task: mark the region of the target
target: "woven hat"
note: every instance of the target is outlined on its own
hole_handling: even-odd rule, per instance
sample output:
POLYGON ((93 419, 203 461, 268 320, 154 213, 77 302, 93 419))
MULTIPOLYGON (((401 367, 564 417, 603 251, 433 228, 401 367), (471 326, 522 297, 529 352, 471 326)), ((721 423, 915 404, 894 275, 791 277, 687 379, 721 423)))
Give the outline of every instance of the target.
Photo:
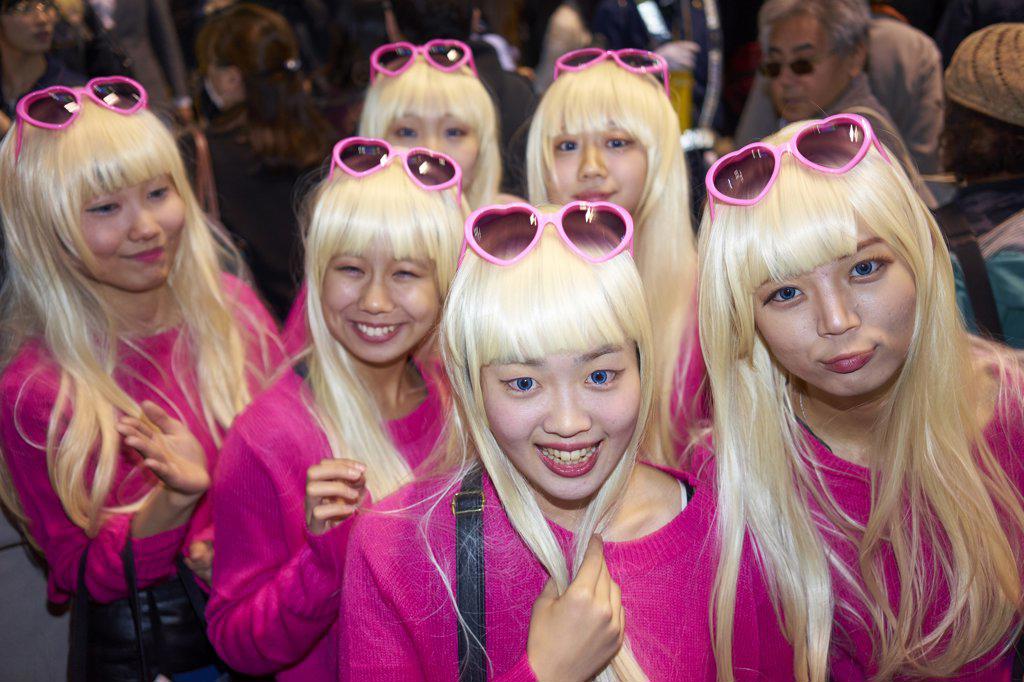
POLYGON ((1024 23, 1002 23, 992 25, 971 34, 958 46, 945 73, 945 86, 947 98, 961 105, 996 119, 1024 128, 1024 37, 1024 23))

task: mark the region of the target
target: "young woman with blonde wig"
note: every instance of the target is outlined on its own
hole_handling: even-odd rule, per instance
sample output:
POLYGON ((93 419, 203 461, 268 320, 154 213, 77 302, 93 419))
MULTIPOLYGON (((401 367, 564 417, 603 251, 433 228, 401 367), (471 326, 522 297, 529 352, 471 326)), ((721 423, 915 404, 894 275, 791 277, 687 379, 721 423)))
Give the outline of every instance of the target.
POLYGON ((457 41, 438 41, 453 43, 458 54, 467 53, 471 58, 452 70, 437 68, 437 64, 422 53, 408 55, 404 48, 385 45, 374 52, 381 60, 372 60, 373 81, 367 91, 358 127, 360 136, 386 139, 390 143, 409 147, 422 146, 450 155, 462 168, 465 195, 472 209, 494 201, 498 194, 502 171, 497 113, 493 100, 472 66, 470 48, 457 41), (373 64, 394 67, 392 57, 397 51, 399 59, 410 58, 401 67, 385 72, 373 64))
POLYGON ((679 143, 680 131, 677 117, 657 75, 632 73, 610 58, 582 69, 559 73, 538 104, 527 141, 527 175, 530 200, 535 203, 606 200, 620 204, 632 214, 636 223, 636 261, 646 290, 650 316, 655 326, 654 371, 656 382, 653 420, 646 451, 653 461, 676 464, 705 413, 700 396, 704 373, 696 333, 696 255, 690 217, 689 180, 684 155, 679 143))
MULTIPOLYGON (((356 520, 346 558, 339 621, 339 679, 458 680, 460 647, 477 646, 477 661, 492 680, 716 680, 709 612, 715 565, 713 492, 682 473, 638 462, 653 400, 652 332, 639 273, 627 252, 613 253, 604 243, 589 263, 556 233, 555 216, 533 214, 542 233, 522 260, 503 267, 470 246, 452 285, 441 321, 442 354, 456 404, 446 453, 461 465, 447 478, 420 479, 356 520), (485 613, 460 611, 455 592, 465 590, 462 551, 484 566, 479 582, 485 613), (481 530, 476 536, 457 529, 456 514, 477 513, 481 530), (471 618, 484 624, 479 632, 467 624, 471 618), (475 485, 480 498, 466 498, 475 485)), ((735 616, 737 645, 717 675, 734 669, 740 679, 765 679, 769 671, 785 676, 792 659, 762 580, 749 557, 744 559, 735 616)), ((466 236, 477 234, 493 253, 523 250, 515 235, 504 245, 491 238, 506 207, 495 207, 487 220, 471 216, 466 236)), ((609 209, 586 204, 560 210, 562 226, 609 209)), ((535 211, 522 203, 514 211, 535 211)))
POLYGON ((406 483, 432 450, 441 431, 447 409, 433 340, 442 302, 455 271, 460 231, 465 215, 456 187, 427 187, 410 179, 411 168, 422 172, 438 158, 396 154, 382 167, 378 155, 363 167, 378 169, 355 178, 338 166, 338 159, 384 149, 368 140, 339 142, 331 177, 323 181, 311 197, 305 243, 305 316, 311 337, 299 373, 289 372, 242 413, 227 439, 215 481, 215 520, 222 538, 209 612, 211 640, 226 662, 251 675, 275 673, 279 680, 323 680, 337 678, 333 642, 325 636, 338 616, 339 571, 350 524, 344 521, 372 497, 380 499, 406 483))
POLYGON ((739 555, 749 541, 761 558, 794 655, 799 680, 919 679, 1008 680, 1022 617, 1023 434, 1020 363, 1006 348, 968 335, 957 310, 949 255, 941 232, 898 164, 875 141, 869 123, 857 116, 839 115, 822 122, 798 123, 723 160, 708 175, 711 208, 700 227, 700 327, 714 404, 713 457, 705 463, 717 479, 721 546, 715 605, 717 654, 728 655, 739 555))
POLYGON ((50 601, 90 603, 76 627, 89 626, 87 662, 72 660, 73 673, 88 665, 88 678, 109 680, 178 672, 213 657, 197 614, 187 605, 184 583, 175 578, 176 559, 184 554, 198 574, 209 580, 213 533, 209 497, 205 494, 223 434, 282 358, 274 323, 249 287, 222 269, 237 258, 205 219, 194 196, 172 134, 144 107, 145 93, 136 82, 115 78, 95 80, 83 89, 54 88, 25 96, 14 128, 0 147, 0 195, 7 275, 1 295, 3 327, 0 438, 6 471, 0 491, 46 559, 50 601), (174 614, 157 629, 128 604, 137 597, 174 614), (136 639, 132 619, 144 640, 136 639), (154 645, 165 655, 156 661, 154 645))

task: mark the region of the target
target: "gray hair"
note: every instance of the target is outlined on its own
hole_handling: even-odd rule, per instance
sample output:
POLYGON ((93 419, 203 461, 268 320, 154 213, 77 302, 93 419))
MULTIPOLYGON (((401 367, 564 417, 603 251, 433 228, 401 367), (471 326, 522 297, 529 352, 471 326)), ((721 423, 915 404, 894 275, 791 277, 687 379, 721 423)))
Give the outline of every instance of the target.
POLYGON ((857 47, 867 41, 869 25, 871 20, 867 2, 863 0, 767 0, 758 13, 759 37, 763 53, 767 54, 769 34, 773 25, 782 20, 798 14, 806 14, 818 20, 827 36, 831 49, 843 56, 850 54, 857 47))

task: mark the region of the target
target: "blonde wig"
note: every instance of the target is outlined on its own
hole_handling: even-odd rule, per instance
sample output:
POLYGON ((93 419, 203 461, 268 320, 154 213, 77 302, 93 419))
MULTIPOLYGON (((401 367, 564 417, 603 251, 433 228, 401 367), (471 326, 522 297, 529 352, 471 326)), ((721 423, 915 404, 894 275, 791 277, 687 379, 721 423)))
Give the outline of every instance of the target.
MULTIPOLYGON (((631 258, 623 254, 603 264, 590 265, 568 250, 550 227, 534 252, 513 267, 498 267, 468 254, 455 279, 441 319, 441 348, 456 404, 452 419, 453 447, 460 448, 464 467, 451 484, 455 486, 471 462, 479 460, 490 477, 512 526, 558 586, 559 593, 564 592, 581 563, 591 535, 604 530, 616 511, 635 463, 652 402, 651 333, 641 281, 631 258), (523 362, 561 353, 584 353, 608 344, 638 349, 642 395, 636 430, 622 458, 586 510, 576 531, 575 557, 569 567, 527 481, 498 446, 487 422, 481 384, 481 368, 489 364, 523 362)), ((605 680, 646 680, 627 644, 598 679, 605 680)))
MULTIPOLYGON (((15 162, 15 134, 7 135, 0 149, 0 205, 6 246, 7 277, 2 293, 3 346, 2 361, 5 366, 27 339, 39 338, 60 369, 60 390, 50 418, 45 446, 51 482, 71 520, 91 534, 97 532, 121 451, 121 439, 114 427, 119 414, 140 414, 140 407, 115 381, 119 344, 132 345, 131 339, 118 337, 125 320, 116 319, 91 275, 96 263, 80 229, 83 206, 93 198, 167 174, 185 203, 185 224, 167 283, 181 319, 183 331, 174 366, 160 369, 174 375, 194 377, 196 406, 215 441, 251 399, 248 376, 263 380, 271 340, 260 320, 248 320, 258 332, 263 358, 258 366, 248 363, 247 337, 233 311, 252 317, 222 286, 222 258, 238 257, 204 216, 193 193, 173 136, 154 115, 145 110, 127 117, 107 110, 84 98, 79 118, 65 130, 51 131, 24 125, 21 155, 15 162)), ((5 501, 15 502, 13 491, 6 487, 5 501)))
POLYGON ((695 342, 696 321, 694 315, 696 276, 696 256, 690 218, 689 179, 681 146, 678 119, 659 81, 627 72, 610 61, 579 72, 562 74, 550 87, 541 100, 530 128, 527 144, 527 173, 530 201, 535 204, 550 202, 555 137, 614 128, 624 129, 645 148, 647 156, 647 174, 634 220, 636 227, 635 250, 637 265, 646 289, 650 316, 657 326, 654 361, 657 390, 653 422, 645 455, 664 464, 678 464, 677 454, 690 435, 676 432, 680 417, 671 410, 675 404, 692 413, 682 402, 682 389, 686 384, 686 361, 695 342))
POLYGON ((359 136, 386 138, 395 121, 404 116, 435 116, 450 115, 468 124, 479 138, 479 149, 473 177, 464 178, 464 193, 471 207, 476 208, 492 202, 499 191, 502 171, 500 152, 499 126, 495 104, 481 81, 466 67, 451 73, 443 72, 429 65, 418 55, 413 66, 397 77, 378 76, 367 92, 359 124, 359 136))
MULTIPOLYGON (((464 202, 458 202, 455 190, 429 191, 419 188, 409 178, 397 160, 379 172, 357 179, 340 172, 322 183, 312 195, 306 239, 306 313, 311 342, 308 379, 315 404, 309 407, 327 434, 333 455, 367 462, 367 486, 378 500, 410 480, 410 468, 391 440, 370 386, 360 377, 355 360, 332 336, 326 323, 322 304, 323 282, 333 259, 343 254, 362 255, 383 240, 396 258, 429 261, 434 265, 435 284, 443 301, 455 272, 466 211, 464 202)), ((419 346, 418 353, 422 370, 429 373, 436 345, 433 332, 419 346)))
MULTIPOLYGON (((718 204, 713 224, 705 213, 700 245, 700 331, 715 407, 714 440, 718 481, 718 524, 722 545, 714 606, 717 659, 729 660, 738 563, 745 534, 749 534, 763 563, 794 652, 801 679, 826 681, 834 615, 837 610, 859 619, 872 637, 877 676, 945 677, 992 651, 1005 650, 1020 627, 1022 501, 983 436, 977 409, 992 399, 990 376, 998 372, 1001 392, 1015 391, 1019 405, 1019 384, 1007 376, 1016 363, 1002 349, 968 336, 956 308, 950 257, 939 229, 902 170, 871 149, 863 161, 842 176, 810 171, 787 155, 776 182, 763 200, 748 208, 718 204), (857 227, 869 229, 906 261, 917 285, 913 341, 873 435, 870 519, 863 526, 844 513, 825 486, 815 454, 794 413, 790 392, 804 389, 772 356, 754 325, 755 290, 766 281, 780 281, 857 252, 857 227), (826 537, 855 546, 860 565, 851 573, 828 547, 826 537), (955 597, 931 630, 924 620, 941 584, 955 597), (882 565, 890 549, 902 588, 892 607, 882 565), (833 580, 847 585, 860 605, 836 599, 833 580), (857 607, 871 614, 864 623, 857 607), (978 372, 978 361, 991 370, 978 372)), ((776 145, 792 136, 796 124, 767 139, 776 145)), ((1020 424, 1021 414, 1005 414, 1004 418, 1020 424)))

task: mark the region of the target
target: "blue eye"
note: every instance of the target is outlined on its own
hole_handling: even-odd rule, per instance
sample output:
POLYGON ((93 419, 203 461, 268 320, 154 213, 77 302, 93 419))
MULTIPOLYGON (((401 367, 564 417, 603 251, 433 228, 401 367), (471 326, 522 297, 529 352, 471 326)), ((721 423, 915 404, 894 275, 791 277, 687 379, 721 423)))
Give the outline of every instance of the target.
POLYGON ((860 276, 862 277, 870 275, 878 271, 882 264, 875 260, 870 260, 858 263, 853 267, 852 272, 855 276, 860 276))
POLYGON ((770 300, 784 302, 792 300, 800 293, 800 290, 794 287, 790 287, 783 287, 777 290, 771 295, 770 300))
POLYGON ((417 134, 415 130, 406 126, 398 128, 395 132, 396 137, 407 138, 416 137, 417 134))
POLYGON ((619 138, 614 138, 616 139, 609 140, 607 144, 610 148, 617 149, 625 148, 631 144, 631 140, 619 138))
POLYGON ((535 385, 535 380, 529 377, 520 377, 509 382, 513 390, 520 392, 529 392, 535 385))
POLYGON ((605 385, 612 380, 614 373, 608 370, 598 370, 591 373, 588 377, 588 381, 596 385, 605 385))
POLYGON ((576 150, 578 144, 574 141, 566 140, 565 141, 559 142, 556 146, 556 150, 562 152, 568 152, 576 150))

